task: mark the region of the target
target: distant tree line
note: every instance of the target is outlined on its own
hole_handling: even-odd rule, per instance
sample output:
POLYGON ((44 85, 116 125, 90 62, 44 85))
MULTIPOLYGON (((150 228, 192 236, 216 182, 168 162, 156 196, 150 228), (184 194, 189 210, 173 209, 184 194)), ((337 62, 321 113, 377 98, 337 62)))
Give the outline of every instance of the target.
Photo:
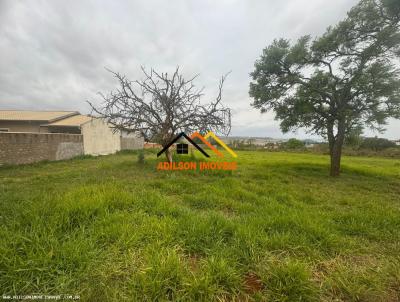
MULTIPOLYGON (((310 144, 308 140, 303 140, 292 138, 283 142, 267 142, 264 144, 255 144, 253 139, 236 139, 229 142, 228 145, 238 150, 253 150, 276 151, 314 152, 319 153, 329 153, 329 147, 327 142, 314 142, 310 144)), ((400 147, 394 142, 385 138, 373 137, 362 137, 361 135, 350 137, 345 141, 343 151, 345 155, 382 155, 384 156, 388 155, 392 157, 400 157, 400 147)))
POLYGON ((394 142, 384 138, 374 137, 368 137, 364 138, 360 138, 356 143, 346 145, 350 146, 354 148, 370 150, 377 151, 381 151, 386 149, 400 147, 395 144, 394 142))

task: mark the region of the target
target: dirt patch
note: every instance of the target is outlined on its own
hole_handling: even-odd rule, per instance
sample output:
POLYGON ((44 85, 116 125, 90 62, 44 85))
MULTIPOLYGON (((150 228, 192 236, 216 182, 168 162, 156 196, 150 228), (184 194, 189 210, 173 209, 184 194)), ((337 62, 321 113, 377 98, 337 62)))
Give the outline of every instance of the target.
POLYGON ((190 255, 188 258, 188 264, 191 271, 194 272, 198 271, 200 267, 200 256, 196 255, 190 255))
POLYGON ((257 274, 253 273, 249 272, 251 273, 247 273, 244 278, 244 287, 247 292, 251 294, 261 291, 263 288, 264 287, 261 279, 257 274))
POLYGON ((400 281, 397 282, 391 285, 391 287, 389 288, 387 300, 389 302, 399 302, 400 300, 400 281))

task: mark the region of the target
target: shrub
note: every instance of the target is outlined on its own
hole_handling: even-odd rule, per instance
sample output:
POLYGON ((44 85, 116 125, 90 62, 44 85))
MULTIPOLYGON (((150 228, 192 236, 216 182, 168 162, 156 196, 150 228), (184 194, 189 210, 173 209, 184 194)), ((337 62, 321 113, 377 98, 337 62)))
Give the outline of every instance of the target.
POLYGON ((282 144, 282 147, 285 149, 292 149, 290 150, 296 149, 300 149, 304 148, 305 144, 304 142, 294 138, 291 138, 286 142, 282 144))
POLYGON ((137 162, 140 164, 144 164, 145 162, 145 157, 144 150, 140 150, 138 154, 138 157, 137 162))

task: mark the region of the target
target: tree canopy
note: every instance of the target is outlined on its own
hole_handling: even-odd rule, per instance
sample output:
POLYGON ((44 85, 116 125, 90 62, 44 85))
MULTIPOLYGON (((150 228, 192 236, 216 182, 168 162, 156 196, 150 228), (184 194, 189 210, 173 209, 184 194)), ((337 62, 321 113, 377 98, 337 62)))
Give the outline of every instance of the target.
MULTIPOLYGON (((145 79, 141 80, 130 81, 127 77, 115 72, 110 71, 119 82, 120 87, 107 95, 101 94, 103 101, 102 106, 98 107, 89 102, 94 112, 106 119, 115 129, 131 132, 140 132, 146 140, 159 143, 164 147, 180 132, 205 132, 209 130, 227 135, 231 128, 231 110, 222 104, 222 91, 226 76, 222 76, 218 88, 218 94, 214 101, 207 103, 200 102, 203 96, 203 89, 198 89, 194 84, 197 75, 187 79, 183 77, 178 68, 171 74, 158 72, 152 69, 148 72, 144 67, 141 68, 145 79)), ((171 154, 167 152, 168 160, 172 160, 171 154)))

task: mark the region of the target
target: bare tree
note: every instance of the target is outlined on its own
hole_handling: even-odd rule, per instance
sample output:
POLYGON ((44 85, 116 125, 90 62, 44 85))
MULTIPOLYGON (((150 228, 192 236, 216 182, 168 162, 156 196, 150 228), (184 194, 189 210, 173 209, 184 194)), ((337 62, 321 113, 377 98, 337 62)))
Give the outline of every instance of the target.
MULTIPOLYGON (((100 93, 103 103, 99 108, 88 102, 95 113, 106 119, 115 129, 130 132, 140 132, 146 140, 159 143, 164 147, 180 132, 189 132, 197 131, 202 132, 211 131, 225 135, 228 135, 231 129, 231 110, 221 104, 223 85, 228 74, 221 77, 218 88, 218 94, 215 100, 207 104, 201 104, 200 100, 203 95, 203 89, 197 89, 193 83, 198 75, 187 80, 180 74, 178 66, 172 75, 165 73, 159 73, 152 69, 148 72, 143 66, 141 69, 144 75, 144 80, 129 81, 124 75, 109 70, 119 82, 120 87, 106 95, 100 93)), ((168 161, 172 161, 172 152, 166 152, 168 161)))

